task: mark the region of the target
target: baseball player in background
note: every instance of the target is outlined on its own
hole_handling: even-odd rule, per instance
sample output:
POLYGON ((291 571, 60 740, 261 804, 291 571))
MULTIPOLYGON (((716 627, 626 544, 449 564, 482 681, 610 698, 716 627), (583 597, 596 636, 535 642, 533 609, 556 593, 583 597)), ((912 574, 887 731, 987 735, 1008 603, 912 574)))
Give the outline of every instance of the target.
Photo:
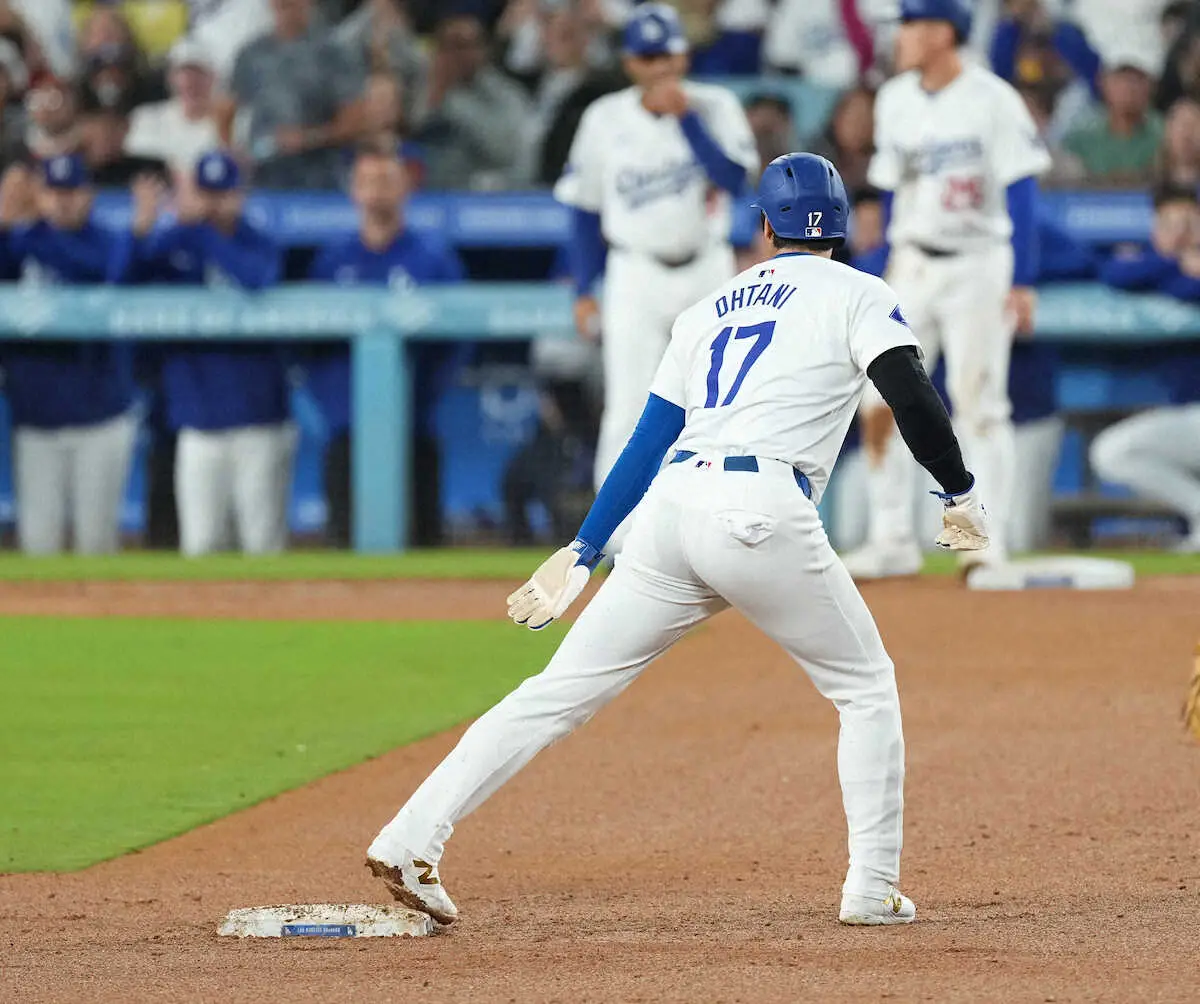
MULTIPOLYGON (((572 270, 576 292, 575 321, 581 336, 594 339, 602 333, 605 398, 596 459, 596 484, 607 474, 634 425, 667 342, 672 321, 683 308, 735 273, 734 256, 729 239, 731 224, 730 195, 739 194, 758 165, 754 139, 742 107, 734 94, 716 86, 683 81, 688 68, 687 45, 677 12, 666 4, 652 3, 636 7, 623 32, 624 68, 634 86, 598 99, 585 111, 573 143, 564 175, 555 188, 556 198, 573 207, 572 270), (605 276, 602 308, 592 291, 603 269, 605 276)), ((612 544, 618 549, 623 527, 612 544)))
MULTIPOLYGON (((887 279, 903 296, 907 315, 931 368, 944 351, 948 392, 965 452, 996 512, 1004 511, 1012 489, 1014 450, 1007 381, 1013 331, 1031 332, 1036 301, 1036 179, 1051 163, 1023 101, 1012 87, 986 69, 963 60, 958 48, 970 34, 971 14, 967 0, 902 0, 896 59, 901 73, 884 84, 876 101, 876 152, 869 170, 870 184, 884 191, 890 217, 887 279)), ((868 459, 869 531, 867 545, 846 557, 846 566, 856 579, 916 574, 923 561, 913 528, 913 466, 894 437, 892 420, 880 396, 867 392, 861 416, 868 459)), ((1006 558, 1006 543, 997 520, 988 552, 966 556, 966 563, 1001 563, 1006 558)))
MULTIPOLYGON (((161 385, 170 426, 179 431, 174 472, 182 552, 191 557, 229 548, 232 543, 251 554, 281 552, 287 540, 287 505, 296 435, 290 420, 290 391, 282 351, 273 343, 236 342, 170 345, 161 352, 161 385)), ((226 152, 206 153, 196 164, 194 191, 180 193, 179 219, 175 224, 155 229, 160 191, 151 180, 141 179, 135 189, 135 221, 123 277, 127 281, 153 281, 257 291, 278 283, 283 257, 274 243, 244 220, 239 166, 226 152)))
MULTIPOLYGON (((117 550, 120 513, 138 427, 133 406, 133 356, 129 343, 91 341, 71 344, 11 344, 2 351, 6 390, 12 412, 18 537, 23 552, 35 554, 57 553, 66 546, 68 527, 76 552, 91 554, 117 550)), ((44 161, 38 181, 24 165, 11 168, 0 187, 0 219, 5 278, 18 278, 33 289, 48 285, 103 284, 109 277, 120 239, 91 220, 95 192, 85 164, 79 156, 61 155, 44 161)))
POLYGON ((903 439, 941 485, 945 526, 936 542, 955 550, 987 547, 986 519, 947 414, 921 363, 920 350, 887 283, 830 259, 848 233, 849 207, 844 184, 828 160, 809 154, 788 154, 765 168, 757 203, 776 256, 728 281, 678 316, 640 419, 572 543, 550 557, 508 601, 512 619, 537 630, 563 614, 583 589, 611 533, 638 506, 621 560, 547 665, 477 721, 368 848, 368 865, 399 900, 445 924, 458 914, 440 882, 438 864, 454 826, 522 768, 538 751, 580 726, 691 628, 733 605, 792 655, 841 715, 838 766, 849 830, 849 863, 839 915, 843 924, 906 924, 915 918, 915 905, 897 890, 902 839, 904 746, 895 672, 868 609, 827 540, 816 508, 868 377, 893 409, 903 439), (659 473, 664 454, 674 444, 672 461, 659 473))

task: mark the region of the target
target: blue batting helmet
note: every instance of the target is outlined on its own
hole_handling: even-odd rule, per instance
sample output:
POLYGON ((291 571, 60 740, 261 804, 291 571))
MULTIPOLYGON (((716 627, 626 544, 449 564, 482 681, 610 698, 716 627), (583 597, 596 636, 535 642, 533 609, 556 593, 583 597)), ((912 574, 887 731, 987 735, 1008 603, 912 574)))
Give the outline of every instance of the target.
POLYGON ((900 20, 903 22, 921 20, 935 20, 946 21, 952 25, 959 41, 963 42, 969 37, 972 25, 972 13, 970 0, 901 0, 900 20))
POLYGON ((791 240, 844 241, 848 235, 850 211, 848 196, 842 179, 833 164, 822 156, 808 153, 791 153, 775 159, 764 169, 759 184, 758 195, 753 205, 762 211, 778 236, 791 240))
POLYGON ((679 55, 688 52, 688 47, 678 13, 674 8, 663 3, 646 3, 635 7, 624 28, 623 41, 623 52, 635 56, 679 55))

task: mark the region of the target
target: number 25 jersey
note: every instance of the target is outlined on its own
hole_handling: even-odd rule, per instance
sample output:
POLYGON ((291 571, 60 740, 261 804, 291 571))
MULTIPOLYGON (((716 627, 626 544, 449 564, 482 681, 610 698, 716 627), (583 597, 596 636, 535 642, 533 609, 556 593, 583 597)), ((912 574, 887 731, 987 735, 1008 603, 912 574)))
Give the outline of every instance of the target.
POLYGON ((1006 189, 1012 182, 1041 174, 1051 166, 1050 158, 1022 98, 1011 85, 983 67, 967 63, 958 77, 936 93, 923 90, 917 70, 901 74, 886 82, 877 96, 875 112, 875 152, 867 178, 873 186, 895 193, 888 239, 891 245, 918 244, 944 251, 961 252, 985 249, 1008 241, 1013 231, 1007 209, 1006 189))
POLYGON ((785 253, 747 270, 679 315, 673 327, 670 343, 651 387, 651 392, 685 409, 687 423, 675 448, 710 456, 751 455, 788 462, 809 476, 816 501, 825 487, 864 389, 867 369, 880 354, 897 346, 918 346, 891 288, 882 280, 826 258, 804 253, 785 253))

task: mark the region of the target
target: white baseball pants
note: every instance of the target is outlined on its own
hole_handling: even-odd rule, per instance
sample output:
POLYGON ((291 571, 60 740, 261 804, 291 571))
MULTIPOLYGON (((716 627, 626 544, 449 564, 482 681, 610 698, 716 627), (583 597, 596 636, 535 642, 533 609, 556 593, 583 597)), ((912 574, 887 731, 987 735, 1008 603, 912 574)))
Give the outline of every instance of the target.
POLYGON ((696 460, 665 467, 634 514, 627 544, 612 574, 580 616, 543 672, 530 678, 479 719, 370 845, 370 856, 400 864, 406 851, 432 863, 439 860, 455 823, 472 812, 544 748, 569 734, 625 689, 654 660, 693 627, 732 604, 781 645, 807 673, 818 690, 835 704, 840 716, 838 767, 849 830, 850 863, 844 891, 870 895, 883 894, 898 878, 902 838, 904 747, 895 672, 867 607, 828 542, 814 505, 798 490, 790 466, 760 459, 760 473, 723 471, 718 457, 712 467, 696 467, 696 460))
POLYGON ((50 430, 18 426, 14 436, 14 460, 20 548, 27 554, 54 554, 64 550, 69 523, 75 550, 82 554, 112 553, 118 549, 120 515, 137 432, 137 419, 131 412, 99 424, 50 430))
POLYGON ((1092 467, 1104 480, 1126 485, 1138 494, 1170 506, 1188 520, 1190 536, 1200 540, 1200 403, 1153 409, 1123 420, 1103 431, 1093 442, 1088 454, 1092 467))
POLYGON ((290 422, 217 431, 181 429, 177 445, 175 479, 182 553, 191 557, 227 549, 234 544, 249 555, 282 552, 287 542, 287 506, 297 434, 290 422))
MULTIPOLYGON (((1007 388, 1013 328, 1004 306, 1013 278, 1012 248, 1006 244, 982 251, 941 258, 930 257, 910 246, 894 249, 887 278, 900 297, 903 311, 925 353, 927 367, 932 371, 943 351, 947 359, 947 390, 954 412, 954 421, 968 467, 974 474, 984 503, 994 514, 1006 513, 1013 486, 1014 464, 1014 434, 1007 388)), ((880 462, 869 467, 870 542, 885 545, 914 539, 911 502, 917 466, 898 435, 891 435, 880 462)), ((989 556, 1002 561, 1007 551, 1001 520, 993 520, 989 556)), ((862 408, 885 406, 876 389, 868 382, 862 408)))
MULTIPOLYGON (((728 245, 716 245, 686 267, 668 268, 650 256, 618 248, 611 249, 607 259, 601 315, 604 382, 604 404, 595 462, 595 484, 598 490, 623 449, 644 408, 653 378, 669 343, 671 330, 677 315, 735 275, 734 254, 728 245)), ((619 552, 629 528, 627 520, 614 534, 608 545, 609 554, 619 552)))

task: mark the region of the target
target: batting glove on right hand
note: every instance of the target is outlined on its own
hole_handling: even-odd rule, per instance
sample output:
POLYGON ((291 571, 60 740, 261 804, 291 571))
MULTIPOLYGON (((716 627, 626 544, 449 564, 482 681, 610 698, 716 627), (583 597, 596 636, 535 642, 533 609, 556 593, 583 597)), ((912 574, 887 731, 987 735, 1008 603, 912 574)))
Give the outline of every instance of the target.
POLYGON ((585 588, 592 570, 603 556, 593 548, 578 539, 567 547, 559 549, 536 570, 530 580, 508 597, 508 614, 516 624, 524 624, 532 630, 540 630, 564 613, 585 588))
POLYGON ((940 548, 958 551, 984 550, 989 547, 988 515, 975 490, 975 484, 973 479, 971 486, 963 493, 950 493, 932 492, 944 503, 943 529, 934 540, 940 548))

